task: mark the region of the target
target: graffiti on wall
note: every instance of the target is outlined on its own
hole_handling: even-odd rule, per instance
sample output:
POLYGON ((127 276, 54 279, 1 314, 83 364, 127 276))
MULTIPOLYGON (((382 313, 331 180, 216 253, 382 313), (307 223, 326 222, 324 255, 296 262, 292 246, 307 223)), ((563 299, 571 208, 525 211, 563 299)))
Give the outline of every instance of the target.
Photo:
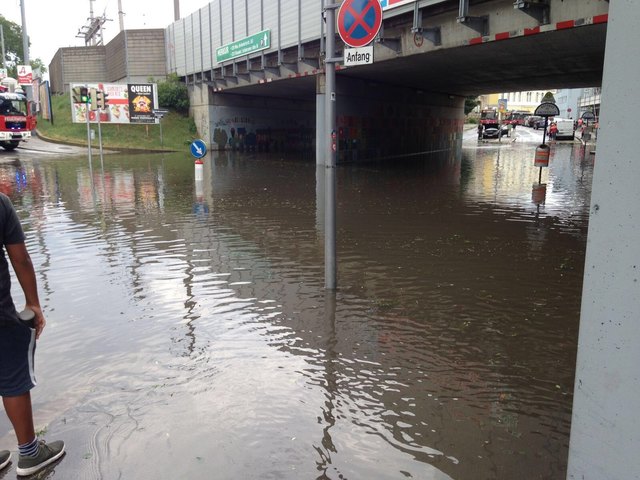
POLYGON ((219 150, 228 150, 269 152, 286 151, 295 152, 312 151, 315 147, 315 117, 306 112, 286 110, 269 110, 250 108, 234 108, 217 106, 211 109, 211 123, 213 147, 219 150))

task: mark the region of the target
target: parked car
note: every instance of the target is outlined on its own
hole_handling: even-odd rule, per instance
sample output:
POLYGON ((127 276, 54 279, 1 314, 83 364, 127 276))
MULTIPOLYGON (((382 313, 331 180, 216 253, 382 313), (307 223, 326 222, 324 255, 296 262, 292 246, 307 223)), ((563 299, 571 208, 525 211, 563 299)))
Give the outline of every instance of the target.
POLYGON ((556 139, 569 139, 573 140, 575 132, 574 127, 574 121, 571 119, 557 118, 553 121, 555 121, 557 128, 556 139))
MULTIPOLYGON (((544 128, 545 124, 545 118, 543 117, 538 117, 533 123, 533 125, 532 125, 535 130, 542 129, 544 128)), ((549 119, 548 124, 550 124, 552 120, 553 119, 549 119)))
MULTIPOLYGON (((498 138, 498 134, 499 130, 498 128, 498 124, 491 124, 489 125, 485 125, 482 136, 484 138, 498 138)), ((501 127, 502 132, 501 136, 505 137, 509 137, 511 129, 510 125, 506 124, 502 124, 501 127)))
POLYGON ((539 116, 532 115, 526 118, 526 126, 530 127, 534 127, 536 123, 540 120, 544 120, 544 118, 539 116))

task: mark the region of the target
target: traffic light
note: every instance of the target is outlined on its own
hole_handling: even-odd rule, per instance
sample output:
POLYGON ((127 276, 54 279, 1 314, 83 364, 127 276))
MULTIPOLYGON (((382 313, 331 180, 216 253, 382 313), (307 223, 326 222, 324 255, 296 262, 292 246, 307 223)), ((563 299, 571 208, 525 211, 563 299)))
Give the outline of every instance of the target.
POLYGON ((96 88, 91 88, 89 89, 90 99, 90 109, 93 110, 97 110, 98 108, 98 103, 97 96, 98 92, 96 88))
POLYGON ((72 97, 73 103, 83 103, 85 104, 90 103, 90 100, 88 88, 86 87, 77 86, 72 88, 72 97))
POLYGON ((102 109, 106 109, 107 100, 108 96, 105 91, 98 90, 96 93, 97 108, 102 109))
POLYGON ((81 87, 73 87, 72 90, 72 97, 73 103, 83 103, 81 96, 81 87))
POLYGON ((80 91, 80 103, 86 103, 84 104, 90 103, 90 101, 89 92, 87 87, 79 87, 80 91))

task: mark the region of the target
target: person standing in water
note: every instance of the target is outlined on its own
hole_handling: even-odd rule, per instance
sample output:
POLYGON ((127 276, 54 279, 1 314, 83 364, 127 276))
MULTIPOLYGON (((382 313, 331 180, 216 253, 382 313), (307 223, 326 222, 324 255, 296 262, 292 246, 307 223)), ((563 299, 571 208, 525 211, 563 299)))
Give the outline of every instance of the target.
MULTIPOLYGON (((35 271, 25 244, 25 236, 17 214, 9 198, 0 192, 0 389, 0 393, 5 411, 14 428, 18 445, 19 456, 16 472, 19 476, 32 475, 63 456, 65 449, 64 441, 56 441, 48 444, 36 436, 34 426, 30 391, 36 384, 34 372, 34 358, 36 339, 40 337, 46 323, 39 301, 35 271), (25 309, 19 314, 16 309, 11 296, 11 279, 7 260, 8 256, 25 297, 25 309)), ((11 453, 5 450, 0 452, 0 470, 5 468, 11 461, 11 453)))

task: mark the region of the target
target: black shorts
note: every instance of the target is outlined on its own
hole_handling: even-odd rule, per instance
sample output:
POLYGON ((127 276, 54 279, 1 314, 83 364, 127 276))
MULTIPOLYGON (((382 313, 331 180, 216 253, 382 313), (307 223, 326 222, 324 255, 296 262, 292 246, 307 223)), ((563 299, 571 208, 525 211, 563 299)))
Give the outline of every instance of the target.
POLYGON ((36 384, 34 369, 34 357, 36 344, 35 335, 35 330, 30 328, 16 317, 14 322, 4 322, 0 324, 0 397, 19 396, 31 390, 36 384))

